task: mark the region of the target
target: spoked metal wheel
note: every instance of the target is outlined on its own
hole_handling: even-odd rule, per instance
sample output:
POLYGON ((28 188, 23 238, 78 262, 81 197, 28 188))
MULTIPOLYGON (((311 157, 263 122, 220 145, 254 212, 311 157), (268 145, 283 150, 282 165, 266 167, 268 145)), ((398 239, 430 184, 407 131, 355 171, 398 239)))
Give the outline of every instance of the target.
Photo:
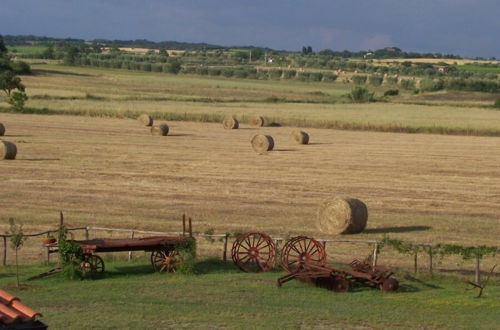
POLYGON ((235 265, 244 272, 264 272, 273 268, 275 263, 276 251, 275 245, 272 239, 267 234, 259 232, 249 232, 239 236, 232 246, 231 255, 232 253, 232 259, 235 265))
POLYGON ((97 275, 95 274, 103 273, 104 271, 104 262, 102 258, 97 255, 89 254, 85 254, 83 260, 80 265, 81 268, 84 274, 97 275))
POLYGON ((399 281, 394 278, 388 278, 384 280, 384 282, 380 285, 380 289, 384 292, 389 292, 398 290, 399 286, 399 281))
POLYGON ((309 264, 317 266, 326 266, 326 253, 322 244, 312 238, 304 236, 298 236, 287 241, 283 248, 281 258, 281 264, 285 271, 289 272, 293 272, 302 266, 305 266, 309 264))
POLYGON ((179 262, 178 253, 176 250, 157 250, 152 252, 151 257, 151 262, 154 270, 160 272, 160 273, 165 272, 175 272, 175 265, 179 262))

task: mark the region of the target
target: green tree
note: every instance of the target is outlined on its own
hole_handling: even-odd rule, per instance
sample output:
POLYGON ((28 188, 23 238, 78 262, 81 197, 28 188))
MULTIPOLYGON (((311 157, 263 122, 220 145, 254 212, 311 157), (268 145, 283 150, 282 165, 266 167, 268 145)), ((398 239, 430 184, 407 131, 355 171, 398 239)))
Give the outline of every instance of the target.
POLYGON ((18 256, 18 252, 23 245, 26 237, 23 232, 22 224, 16 224, 14 218, 9 218, 9 230, 7 234, 10 236, 10 244, 15 253, 16 272, 17 284, 18 289, 20 285, 19 279, 18 256))
POLYGON ((4 43, 3 37, 0 34, 0 57, 8 56, 7 55, 8 52, 7 48, 4 43))
POLYGON ((25 103, 28 99, 28 96, 23 92, 14 91, 10 96, 8 103, 12 106, 13 110, 17 112, 21 112, 24 108, 25 103))
POLYGON ((3 71, 5 72, 0 72, 0 90, 3 90, 9 98, 10 98, 12 91, 16 89, 20 91, 20 92, 24 92, 25 90, 25 86, 21 83, 21 79, 15 75, 12 71, 3 71))
POLYGON ((49 59, 55 59, 56 57, 55 49, 53 44, 49 44, 45 50, 41 53, 42 58, 49 59))

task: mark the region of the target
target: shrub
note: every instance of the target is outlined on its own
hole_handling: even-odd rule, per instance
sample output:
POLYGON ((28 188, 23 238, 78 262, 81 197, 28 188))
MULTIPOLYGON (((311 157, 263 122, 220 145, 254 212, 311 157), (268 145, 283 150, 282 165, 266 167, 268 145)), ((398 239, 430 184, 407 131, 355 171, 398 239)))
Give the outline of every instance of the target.
POLYGON ((307 72, 298 72, 297 76, 297 80, 302 81, 308 81, 309 79, 309 74, 311 73, 307 72))
POLYGON ((399 90, 397 89, 390 89, 384 92, 384 96, 394 96, 399 95, 399 90))
POLYGON ((283 71, 279 69, 273 69, 269 70, 269 78, 273 80, 280 80, 283 73, 283 71))
POLYGON ((330 72, 324 72, 323 75, 323 81, 326 82, 334 82, 338 77, 337 75, 330 72))
POLYGON ((234 72, 234 77, 239 78, 247 78, 248 76, 248 71, 245 70, 245 69, 239 68, 241 69, 235 69, 234 72))
POLYGON ((13 61, 15 62, 11 62, 11 66, 14 73, 19 74, 30 74, 31 72, 31 68, 29 64, 25 62, 21 61, 13 61))
POLYGON ((229 68, 224 68, 222 69, 221 70, 221 75, 225 77, 231 77, 235 74, 234 73, 233 69, 229 68))
POLYGON ((24 108, 24 106, 27 99, 28 101, 28 96, 23 92, 14 91, 10 96, 8 102, 11 105, 13 110, 17 112, 21 112, 24 108))
POLYGON ((140 66, 140 70, 145 71, 151 71, 151 64, 149 63, 142 63, 140 66))
POLYGON ((352 79, 354 83, 354 84, 359 85, 365 84, 367 80, 367 76, 365 75, 354 75, 353 74, 352 79))
POLYGON ((324 75, 320 72, 311 72, 309 75, 309 76, 308 80, 314 82, 318 82, 322 80, 323 76, 324 75))
POLYGON ((416 85, 416 83, 414 79, 401 79, 400 84, 401 88, 409 90, 411 89, 415 89, 416 85))
POLYGON ((420 82, 419 87, 422 92, 429 92, 442 90, 444 87, 444 81, 441 79, 422 79, 420 82))
POLYGON ((208 75, 208 68, 204 66, 198 66, 197 68, 196 66, 195 72, 196 70, 196 74, 201 75, 208 75))
POLYGON ((221 69, 219 68, 208 68, 208 74, 212 76, 220 76, 221 74, 221 69))
POLYGON ((383 76, 377 75, 370 75, 368 79, 370 84, 373 86, 378 86, 382 85, 383 80, 383 76))
POLYGON ((269 79, 269 74, 267 70, 258 70, 256 76, 256 78, 261 80, 265 80, 269 79))
POLYGON ((374 93, 369 91, 367 88, 359 86, 355 86, 347 96, 350 101, 354 103, 363 103, 370 102, 374 101, 374 93))
POLYGON ((160 64, 152 64, 151 67, 152 71, 155 72, 162 72, 162 65, 160 64))
POLYGON ((284 70, 283 73, 283 79, 294 79, 296 76, 297 72, 294 70, 284 70))
POLYGON ((495 99, 497 100, 495 101, 493 106, 496 108, 499 108, 500 110, 500 97, 499 99, 495 99))
POLYGON ((386 80, 386 84, 392 85, 396 85, 398 82, 398 77, 396 76, 387 76, 385 82, 386 80))

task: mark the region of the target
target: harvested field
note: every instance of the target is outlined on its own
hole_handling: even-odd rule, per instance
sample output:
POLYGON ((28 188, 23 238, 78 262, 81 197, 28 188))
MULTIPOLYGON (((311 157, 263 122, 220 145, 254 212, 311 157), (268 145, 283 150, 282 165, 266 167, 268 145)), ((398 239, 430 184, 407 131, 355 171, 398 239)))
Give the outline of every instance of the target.
POLYGON ((233 232, 258 229, 273 234, 305 234, 321 236, 313 224, 318 205, 323 199, 332 195, 356 196, 367 204, 369 211, 368 227, 363 233, 351 238, 379 238, 385 233, 403 239, 413 240, 495 245, 500 235, 500 178, 498 138, 419 135, 308 129, 316 138, 306 149, 291 142, 289 129, 268 127, 256 129, 220 130, 220 124, 176 122, 171 125, 174 132, 168 139, 156 139, 133 119, 105 119, 85 117, 1 114, 1 121, 10 127, 6 138, 18 145, 17 161, 0 163, 0 218, 15 217, 26 224, 55 225, 58 210, 65 210, 69 224, 94 224, 143 229, 178 230, 178 216, 185 211, 196 220, 196 230, 202 231, 212 227, 217 232, 233 232), (273 135, 278 146, 266 157, 256 157, 248 142, 255 133, 273 135))

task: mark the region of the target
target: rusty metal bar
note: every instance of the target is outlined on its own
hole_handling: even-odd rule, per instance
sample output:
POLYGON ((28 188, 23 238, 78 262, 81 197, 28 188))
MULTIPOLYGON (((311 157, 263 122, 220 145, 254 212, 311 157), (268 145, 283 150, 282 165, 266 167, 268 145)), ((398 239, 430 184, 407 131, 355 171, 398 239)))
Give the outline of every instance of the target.
POLYGON ((185 236, 186 228, 186 223, 185 214, 183 214, 182 219, 182 235, 185 236))
POLYGON ((189 228, 189 237, 192 237, 192 220, 190 216, 188 220, 189 228))

